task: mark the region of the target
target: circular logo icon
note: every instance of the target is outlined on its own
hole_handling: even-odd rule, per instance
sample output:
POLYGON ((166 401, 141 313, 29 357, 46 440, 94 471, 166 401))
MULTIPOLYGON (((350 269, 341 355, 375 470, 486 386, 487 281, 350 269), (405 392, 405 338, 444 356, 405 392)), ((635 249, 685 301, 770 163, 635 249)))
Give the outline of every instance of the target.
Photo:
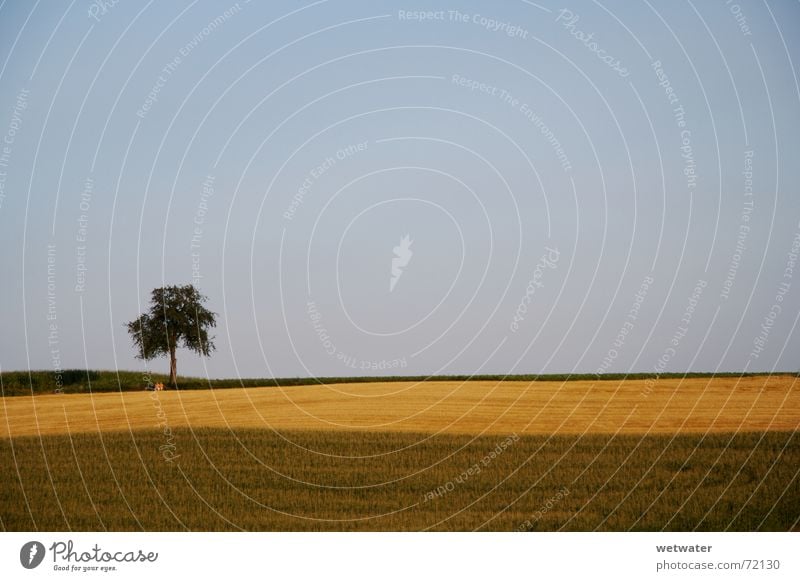
POLYGON ((40 565, 45 556, 45 548, 43 544, 37 541, 30 541, 23 545, 20 551, 20 561, 23 567, 27 569, 33 569, 40 565))

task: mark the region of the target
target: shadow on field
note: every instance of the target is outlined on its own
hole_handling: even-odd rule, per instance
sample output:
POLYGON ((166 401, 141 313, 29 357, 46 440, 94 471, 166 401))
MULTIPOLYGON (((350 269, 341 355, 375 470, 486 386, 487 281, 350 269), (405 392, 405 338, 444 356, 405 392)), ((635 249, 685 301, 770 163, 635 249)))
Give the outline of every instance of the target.
POLYGON ((798 432, 719 434, 711 436, 523 436, 437 436, 379 432, 286 432, 280 435, 268 431, 207 429, 194 431, 113 433, 0 440, 0 527, 4 530, 265 530, 426 530, 569 531, 687 530, 783 531, 799 529, 800 499, 798 432))

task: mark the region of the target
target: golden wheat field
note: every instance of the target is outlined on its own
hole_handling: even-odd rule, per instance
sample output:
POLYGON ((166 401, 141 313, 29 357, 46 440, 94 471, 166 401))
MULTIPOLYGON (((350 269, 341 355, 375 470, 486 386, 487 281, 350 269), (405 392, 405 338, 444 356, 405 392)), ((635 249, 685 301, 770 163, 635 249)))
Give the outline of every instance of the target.
POLYGON ((800 388, 797 377, 787 375, 680 379, 547 382, 491 381, 459 382, 448 381, 368 383, 283 387, 207 390, 3 397, 0 409, 0 438, 105 431, 147 430, 167 425, 171 428, 261 428, 279 430, 343 430, 467 434, 658 434, 775 431, 800 430, 800 388))

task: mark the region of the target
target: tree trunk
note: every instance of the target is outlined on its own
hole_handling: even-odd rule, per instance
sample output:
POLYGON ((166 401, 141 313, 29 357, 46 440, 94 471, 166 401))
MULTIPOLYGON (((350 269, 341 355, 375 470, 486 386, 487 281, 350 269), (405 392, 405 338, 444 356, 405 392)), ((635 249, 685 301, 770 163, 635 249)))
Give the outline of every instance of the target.
POLYGON ((170 377, 169 381, 172 388, 175 389, 177 388, 177 369, 176 350, 174 344, 170 348, 170 377))

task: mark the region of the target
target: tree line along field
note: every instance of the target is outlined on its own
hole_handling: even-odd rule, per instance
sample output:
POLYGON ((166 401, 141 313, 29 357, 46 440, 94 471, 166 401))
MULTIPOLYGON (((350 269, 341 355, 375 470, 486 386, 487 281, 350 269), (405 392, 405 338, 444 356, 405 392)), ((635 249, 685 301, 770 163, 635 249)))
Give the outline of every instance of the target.
POLYGON ((0 527, 4 530, 729 530, 800 530, 800 387, 794 375, 591 381, 452 381, 359 383, 267 388, 24 396, 0 398, 0 527))
POLYGON ((639 530, 800 531, 800 452, 797 432, 777 432, 701 435, 483 436, 342 431, 277 433, 265 430, 179 429, 168 440, 159 430, 0 439, 0 469, 5 476, 0 496, 0 526, 5 530, 149 530, 399 531, 408 530, 455 531, 618 531, 639 530))
MULTIPOLYGON (((512 375, 457 375, 435 376, 385 376, 377 377, 367 376, 259 378, 213 379, 194 377, 178 377, 179 390, 217 389, 244 387, 271 387, 349 383, 361 383, 407 381, 540 381, 557 382, 574 381, 666 379, 729 378, 744 378, 764 375, 757 373, 664 373, 660 374, 646 373, 617 374, 611 373, 598 376, 594 374, 534 374, 512 375)), ((145 371, 65 369, 57 372, 51 370, 9 371, 0 372, 0 395, 4 396, 53 394, 100 393, 124 391, 142 391, 148 386, 158 382, 166 384, 169 378, 167 374, 152 373, 145 371)), ((798 377, 798 373, 779 373, 775 376, 798 377)))

